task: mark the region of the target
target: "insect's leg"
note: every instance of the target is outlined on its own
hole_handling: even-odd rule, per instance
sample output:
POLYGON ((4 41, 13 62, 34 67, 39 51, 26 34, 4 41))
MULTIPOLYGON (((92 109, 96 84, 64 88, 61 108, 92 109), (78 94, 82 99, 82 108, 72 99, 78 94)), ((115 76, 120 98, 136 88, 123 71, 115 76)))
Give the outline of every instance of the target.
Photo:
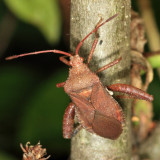
POLYGON ((117 95, 114 97, 122 99, 137 99, 137 97, 130 95, 125 96, 127 95, 117 95))
MULTIPOLYGON (((87 64, 89 64, 91 59, 92 59, 93 54, 95 49, 98 42, 98 40, 97 29, 95 32, 95 37, 94 41, 92 45, 92 47, 87 60, 87 64)), ((96 28, 99 26, 102 21, 102 17, 98 23, 97 22, 96 28)))
POLYGON ((65 58, 68 56, 63 56, 58 59, 67 65, 70 66, 72 66, 68 63, 70 62, 65 58))
POLYGON ((122 57, 118 58, 120 59, 117 59, 114 61, 104 66, 96 71, 95 73, 98 73, 107 69, 113 66, 121 61, 122 57))
POLYGON ((74 126, 74 122, 75 110, 75 105, 71 102, 66 109, 63 117, 63 137, 67 139, 70 139, 72 135, 74 126))
POLYGON ((60 82, 62 83, 58 83, 56 84, 57 88, 64 87, 64 86, 66 82, 60 82))
POLYGON ((75 136, 83 127, 79 124, 74 130, 71 136, 71 138, 75 136))
POLYGON ((107 86, 107 89, 114 91, 119 92, 125 93, 131 95, 131 97, 134 97, 138 99, 142 99, 148 101, 153 101, 153 97, 154 96, 150 95, 142 90, 132 86, 125 84, 112 84, 114 85, 107 86))
MULTIPOLYGON (((144 99, 136 97, 132 95, 117 95, 114 97, 121 99, 140 99, 144 100, 144 99)), ((147 101, 149 101, 148 99, 147 101)))

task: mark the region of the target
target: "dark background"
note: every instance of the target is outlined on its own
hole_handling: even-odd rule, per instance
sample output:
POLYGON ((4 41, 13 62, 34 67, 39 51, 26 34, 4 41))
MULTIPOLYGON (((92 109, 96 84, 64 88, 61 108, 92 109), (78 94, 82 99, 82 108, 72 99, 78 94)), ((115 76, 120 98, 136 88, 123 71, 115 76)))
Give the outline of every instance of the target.
MULTIPOLYGON (((59 61, 59 55, 50 53, 36 56, 30 56, 12 60, 10 61, 5 61, 5 57, 12 55, 41 50, 56 49, 67 51, 70 49, 65 44, 62 29, 61 30, 61 37, 55 42, 48 42, 41 32, 34 26, 18 18, 3 1, 0 1, 0 54, 1 58, 0 63, 0 159, 7 160, 22 159, 22 152, 19 146, 20 142, 24 144, 29 141, 33 144, 36 144, 39 140, 44 147, 47 148, 47 153, 52 155, 51 159, 68 159, 70 148, 70 140, 63 139, 62 132, 62 124, 63 114, 70 100, 63 90, 63 88, 56 88, 56 83, 65 81, 68 75, 68 67, 59 61), (1 27, 3 21, 7 21, 5 27, 1 27)), ((160 110, 160 102, 159 98, 160 94, 160 80, 155 70, 155 75, 154 80, 150 86, 149 91, 151 93, 155 96, 154 107, 155 114, 154 119, 158 121, 160 110)), ((152 0, 152 3, 155 14, 158 27, 160 28, 160 14, 159 10, 160 4, 160 0, 152 0)), ((138 8, 135 1, 133 1, 133 8, 138 11, 138 8)), ((150 50, 146 45, 146 51, 150 50)), ((63 21, 61 17, 60 21, 63 21)))

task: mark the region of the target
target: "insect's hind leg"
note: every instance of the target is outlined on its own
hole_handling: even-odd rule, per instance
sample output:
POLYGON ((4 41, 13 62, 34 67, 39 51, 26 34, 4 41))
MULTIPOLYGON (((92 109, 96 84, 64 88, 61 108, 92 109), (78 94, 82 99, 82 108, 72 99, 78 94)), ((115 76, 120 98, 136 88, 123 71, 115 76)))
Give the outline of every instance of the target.
POLYGON ((127 94, 132 96, 130 98, 134 97, 134 98, 138 99, 142 99, 148 101, 153 101, 153 97, 154 96, 150 95, 142 90, 137 88, 130 85, 124 84, 112 84, 114 85, 107 86, 107 89, 118 92, 126 93, 127 94))
POLYGON ((96 71, 95 73, 98 73, 107 69, 113 66, 118 63, 122 60, 122 57, 118 58, 120 59, 117 59, 114 61, 104 66, 96 71))

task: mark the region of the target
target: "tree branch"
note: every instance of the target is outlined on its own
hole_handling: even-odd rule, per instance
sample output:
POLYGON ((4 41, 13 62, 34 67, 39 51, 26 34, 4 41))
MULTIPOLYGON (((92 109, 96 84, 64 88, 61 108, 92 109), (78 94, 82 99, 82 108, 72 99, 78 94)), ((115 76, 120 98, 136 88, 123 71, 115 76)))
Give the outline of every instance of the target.
MULTIPOLYGON (((71 50, 75 52, 76 47, 79 42, 93 29, 94 29, 97 23, 100 20, 101 16, 104 20, 112 16, 117 13, 120 15, 103 26, 98 30, 99 36, 99 41, 95 51, 89 67, 94 71, 103 66, 120 57, 122 57, 122 61, 116 65, 108 69, 99 75, 101 80, 104 85, 108 85, 116 83, 129 83, 130 79, 130 19, 130 0, 118 0, 120 1, 101 0, 97 1, 93 0, 71 0, 71 38, 70 42, 71 46, 71 50)), ((117 102, 119 102, 123 109, 125 114, 126 119, 126 123, 123 129, 123 133, 121 135, 117 140, 106 139, 90 133, 83 129, 74 137, 72 138, 71 147, 71 160, 95 160, 122 159, 129 160, 131 151, 131 128, 130 130, 131 109, 130 100, 121 100, 117 102)), ((84 43, 80 50, 80 55, 86 58, 90 51, 95 36, 93 33, 84 43)))

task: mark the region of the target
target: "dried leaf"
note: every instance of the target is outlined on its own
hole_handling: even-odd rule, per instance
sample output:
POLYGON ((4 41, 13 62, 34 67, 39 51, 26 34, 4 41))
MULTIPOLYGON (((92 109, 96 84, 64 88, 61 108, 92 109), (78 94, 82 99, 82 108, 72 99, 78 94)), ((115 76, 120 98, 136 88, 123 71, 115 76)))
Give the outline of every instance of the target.
POLYGON ((142 18, 140 18, 139 14, 132 10, 131 13, 131 43, 130 41, 131 45, 131 49, 143 53, 144 49, 144 45, 146 44, 147 40, 145 38, 145 30, 142 18))
POLYGON ((153 110, 152 110, 153 108, 152 103, 147 101, 141 100, 135 100, 133 104, 134 106, 134 116, 138 117, 139 121, 138 122, 138 126, 135 126, 137 140, 140 142, 144 140, 147 137, 151 130, 153 124, 152 120, 153 116, 153 110))
POLYGON ((46 154, 46 150, 45 148, 43 149, 41 144, 40 146, 40 142, 36 143, 38 144, 34 146, 29 144, 31 143, 29 142, 27 142, 25 146, 25 149, 21 143, 20 146, 23 152, 24 152, 23 155, 23 160, 46 160, 51 156, 49 156, 45 158, 44 157, 47 153, 46 154))
POLYGON ((132 81, 136 81, 138 80, 138 81, 142 81, 140 77, 141 72, 142 68, 146 73, 146 77, 145 82, 143 85, 141 82, 139 82, 138 83, 141 83, 142 86, 137 86, 137 83, 138 82, 133 83, 133 82, 132 83, 132 85, 137 87, 142 89, 142 90, 146 91, 150 83, 152 82, 153 78, 153 70, 151 65, 150 64, 142 54, 136 51, 133 51, 132 49, 131 54, 131 58, 133 67, 135 64, 139 66, 135 68, 135 67, 133 68, 132 66, 132 81), (138 75, 139 72, 139 77, 138 75))

